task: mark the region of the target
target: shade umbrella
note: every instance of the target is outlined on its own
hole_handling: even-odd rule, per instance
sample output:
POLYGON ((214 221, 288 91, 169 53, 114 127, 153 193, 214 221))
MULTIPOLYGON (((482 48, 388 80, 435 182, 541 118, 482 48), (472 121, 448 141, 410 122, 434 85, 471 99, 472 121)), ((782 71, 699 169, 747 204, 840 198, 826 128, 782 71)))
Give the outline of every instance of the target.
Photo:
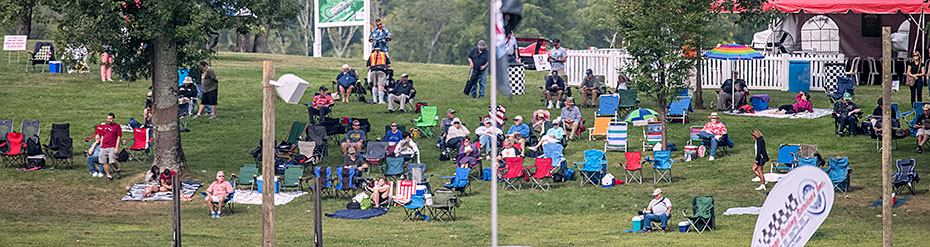
POLYGON ((636 110, 635 110, 628 115, 625 119, 624 121, 627 122, 631 123, 634 121, 639 121, 652 119, 658 116, 660 114, 653 110, 644 108, 640 108, 636 110))
MULTIPOLYGON (((733 43, 735 44, 722 45, 704 53, 703 56, 708 58, 722 60, 729 60, 735 65, 735 60, 746 60, 763 59, 765 56, 753 49, 744 45, 733 43)), ((736 97, 735 92, 737 85, 732 73, 731 73, 730 80, 732 81, 731 100, 731 107, 736 110, 735 101, 736 97)))

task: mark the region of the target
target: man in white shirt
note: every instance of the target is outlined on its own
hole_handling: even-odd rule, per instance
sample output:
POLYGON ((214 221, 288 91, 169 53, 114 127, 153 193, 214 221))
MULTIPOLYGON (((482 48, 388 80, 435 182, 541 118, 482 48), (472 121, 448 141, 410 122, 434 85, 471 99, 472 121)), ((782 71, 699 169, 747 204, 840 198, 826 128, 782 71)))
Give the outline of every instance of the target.
POLYGON ((653 193, 654 198, 649 204, 646 209, 647 212, 644 212, 644 220, 643 225, 647 232, 652 232, 651 222, 660 222, 663 234, 667 228, 667 222, 670 217, 670 214, 672 205, 669 199, 663 196, 661 188, 656 188, 653 193))
POLYGON ((503 134, 501 130, 492 124, 492 120, 490 118, 486 118, 482 121, 483 125, 475 129, 475 134, 478 135, 479 139, 480 146, 486 147, 486 153, 490 153, 491 149, 491 142, 494 136, 503 134))

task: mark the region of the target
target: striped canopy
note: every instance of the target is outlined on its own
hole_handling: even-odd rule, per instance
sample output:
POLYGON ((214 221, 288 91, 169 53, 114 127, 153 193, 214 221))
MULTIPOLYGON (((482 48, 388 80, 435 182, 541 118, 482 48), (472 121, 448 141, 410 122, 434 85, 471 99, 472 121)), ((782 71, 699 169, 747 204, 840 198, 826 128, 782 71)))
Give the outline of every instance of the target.
POLYGON ((624 121, 630 123, 634 121, 648 120, 657 117, 659 114, 655 111, 650 109, 640 108, 636 110, 635 110, 628 115, 625 119, 624 121))
POLYGON ((703 56, 709 58, 713 59, 726 60, 744 60, 763 59, 764 56, 753 49, 744 45, 733 43, 735 44, 723 45, 715 48, 711 50, 704 53, 703 56))

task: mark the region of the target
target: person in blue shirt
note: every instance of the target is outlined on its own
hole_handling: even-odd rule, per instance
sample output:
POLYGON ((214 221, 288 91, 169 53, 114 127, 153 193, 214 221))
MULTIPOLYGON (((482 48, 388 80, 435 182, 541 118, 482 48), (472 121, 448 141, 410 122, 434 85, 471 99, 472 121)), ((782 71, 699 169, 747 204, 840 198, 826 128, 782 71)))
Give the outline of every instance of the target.
POLYGON ((514 118, 514 123, 509 129, 507 135, 507 139, 512 143, 519 143, 520 145, 521 156, 524 156, 526 147, 525 145, 527 137, 531 134, 529 126, 523 123, 523 117, 519 115, 514 118))
POLYGON ((388 42, 392 40, 391 34, 387 28, 384 28, 381 19, 376 19, 375 22, 376 28, 371 31, 369 38, 369 42, 373 42, 373 48, 379 48, 386 53, 388 53, 388 42))
POLYGON ((339 94, 342 98, 341 102, 349 102, 349 98, 354 90, 354 83, 358 81, 358 76, 356 71, 350 69, 349 65, 343 63, 342 68, 342 72, 335 78, 338 84, 338 88, 339 94))
POLYGON ((543 135, 537 145, 533 147, 527 148, 531 150, 536 150, 540 147, 546 144, 553 143, 560 143, 563 138, 565 134, 565 130, 561 126, 561 120, 562 119, 558 118, 552 121, 552 128, 548 129, 545 135, 543 135))
POLYGON ((403 139, 403 132, 398 129, 398 125, 395 121, 390 124, 390 129, 385 135, 385 141, 394 144, 398 142, 403 139))

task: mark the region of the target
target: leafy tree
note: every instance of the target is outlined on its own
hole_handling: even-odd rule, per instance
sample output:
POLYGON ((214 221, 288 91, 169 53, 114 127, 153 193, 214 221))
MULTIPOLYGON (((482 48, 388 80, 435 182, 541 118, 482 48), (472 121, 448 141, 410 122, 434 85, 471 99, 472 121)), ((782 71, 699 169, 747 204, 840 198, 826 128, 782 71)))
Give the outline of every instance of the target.
POLYGON ((443 35, 448 33, 451 23, 460 17, 453 5, 446 4, 446 0, 422 0, 399 6, 386 19, 391 21, 391 32, 395 39, 405 41, 392 43, 391 55, 403 61, 431 63, 438 60, 433 60, 433 55, 441 56, 445 51, 440 49, 443 35))
POLYGON ((26 35, 32 38, 31 33, 34 16, 38 11, 41 5, 42 6, 54 7, 53 0, 0 0, 0 12, 4 13, 0 17, 0 22, 6 25, 15 25, 15 34, 20 35, 26 35))

